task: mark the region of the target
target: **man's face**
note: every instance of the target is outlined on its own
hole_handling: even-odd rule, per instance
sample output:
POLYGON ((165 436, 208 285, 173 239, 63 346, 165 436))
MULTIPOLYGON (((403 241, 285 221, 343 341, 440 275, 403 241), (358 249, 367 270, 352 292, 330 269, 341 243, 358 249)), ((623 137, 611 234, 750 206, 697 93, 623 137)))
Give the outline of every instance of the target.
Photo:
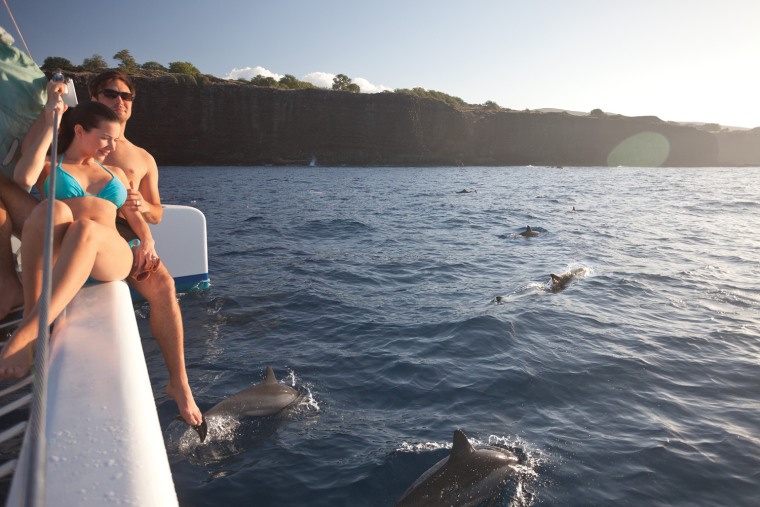
POLYGON ((112 92, 131 94, 128 86, 122 81, 118 79, 113 79, 102 86, 94 100, 98 102, 102 103, 112 109, 117 115, 122 122, 126 122, 131 116, 132 104, 132 100, 126 100, 121 96, 118 95, 114 97, 115 94, 112 92))

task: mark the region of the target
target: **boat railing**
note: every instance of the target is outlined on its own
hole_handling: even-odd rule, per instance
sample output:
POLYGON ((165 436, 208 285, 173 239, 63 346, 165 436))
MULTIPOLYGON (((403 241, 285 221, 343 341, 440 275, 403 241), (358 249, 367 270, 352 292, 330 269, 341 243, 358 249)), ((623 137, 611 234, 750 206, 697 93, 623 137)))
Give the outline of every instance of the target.
MULTIPOLYGON (((32 386, 34 379, 31 374, 16 382, 8 381, 3 383, 6 387, 0 391, 0 418, 13 413, 30 405, 33 397, 32 386), (20 396, 18 391, 24 391, 20 396)), ((16 309, 0 321, 0 335, 4 334, 6 339, 22 320, 21 309, 16 309)), ((0 446, 9 441, 22 436, 28 425, 28 418, 26 415, 24 420, 0 432, 0 446)), ((18 458, 12 458, 0 464, 0 479, 12 474, 15 470, 18 458)), ((20 242, 17 237, 11 236, 11 244, 19 276, 20 276, 19 254, 20 242)), ((0 344, 0 349, 4 345, 5 339, 0 344)))
MULTIPOLYGON (((34 378, 30 375, 25 378, 11 385, 0 391, 0 417, 3 417, 30 404, 32 399, 31 386, 34 378), (17 393, 20 391, 26 391, 20 397, 17 393)), ((15 438, 22 436, 29 422, 24 420, 0 432, 0 445, 1 445, 15 438)), ((6 461, 0 465, 0 479, 1 479, 13 473, 16 467, 17 459, 14 458, 6 461)), ((2 329, 8 327, 8 323, 3 323, 0 327, 2 329)))

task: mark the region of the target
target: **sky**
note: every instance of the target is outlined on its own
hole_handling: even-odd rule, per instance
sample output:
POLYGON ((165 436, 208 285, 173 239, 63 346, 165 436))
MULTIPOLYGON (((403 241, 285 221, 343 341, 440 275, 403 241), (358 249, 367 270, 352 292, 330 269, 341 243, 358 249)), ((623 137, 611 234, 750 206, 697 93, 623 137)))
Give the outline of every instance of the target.
MULTIPOLYGON (((126 48, 138 63, 188 61, 204 73, 223 78, 250 78, 257 74, 279 78, 286 74, 329 88, 336 73, 348 75, 365 93, 417 87, 443 92, 475 105, 491 100, 502 107, 517 110, 553 108, 587 113, 594 109, 629 116, 654 115, 666 121, 717 123, 723 126, 752 128, 760 126, 760 0, 390 0, 378 1, 340 0, 124 0, 115 3, 102 0, 7 0, 33 58, 39 65, 49 56, 65 57, 75 64, 99 53, 111 67, 119 63, 111 57, 126 48)), ((0 23, 23 47, 4 5, 0 3, 0 23)))

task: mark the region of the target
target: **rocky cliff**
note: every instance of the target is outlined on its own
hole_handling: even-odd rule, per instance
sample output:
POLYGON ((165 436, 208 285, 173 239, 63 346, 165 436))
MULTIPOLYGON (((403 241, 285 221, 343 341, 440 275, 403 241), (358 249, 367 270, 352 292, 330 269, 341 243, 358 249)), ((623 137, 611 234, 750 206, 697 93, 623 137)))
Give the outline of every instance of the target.
MULTIPOLYGON (((664 122, 654 117, 626 117, 620 116, 584 117, 561 113, 521 112, 475 108, 460 110, 434 100, 393 93, 361 94, 323 90, 280 90, 254 87, 245 83, 194 78, 182 75, 162 75, 154 77, 134 77, 138 93, 127 135, 133 142, 148 149, 160 165, 228 165, 307 164, 314 159, 319 165, 369 165, 416 166, 439 165, 550 165, 589 166, 624 165, 661 166, 703 166, 760 165, 760 131, 710 133, 693 127, 664 122)), ((79 99, 86 98, 87 73, 75 77, 79 99)))

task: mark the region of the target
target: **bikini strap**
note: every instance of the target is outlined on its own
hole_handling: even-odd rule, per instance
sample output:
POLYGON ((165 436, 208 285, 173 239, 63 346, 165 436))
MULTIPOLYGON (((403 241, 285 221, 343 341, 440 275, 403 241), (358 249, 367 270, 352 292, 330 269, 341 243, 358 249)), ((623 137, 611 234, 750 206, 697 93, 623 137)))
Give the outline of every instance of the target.
POLYGON ((111 176, 115 178, 116 177, 114 173, 107 168, 106 166, 99 162, 100 161, 95 160, 98 165, 99 165, 110 174, 111 174, 111 176))

